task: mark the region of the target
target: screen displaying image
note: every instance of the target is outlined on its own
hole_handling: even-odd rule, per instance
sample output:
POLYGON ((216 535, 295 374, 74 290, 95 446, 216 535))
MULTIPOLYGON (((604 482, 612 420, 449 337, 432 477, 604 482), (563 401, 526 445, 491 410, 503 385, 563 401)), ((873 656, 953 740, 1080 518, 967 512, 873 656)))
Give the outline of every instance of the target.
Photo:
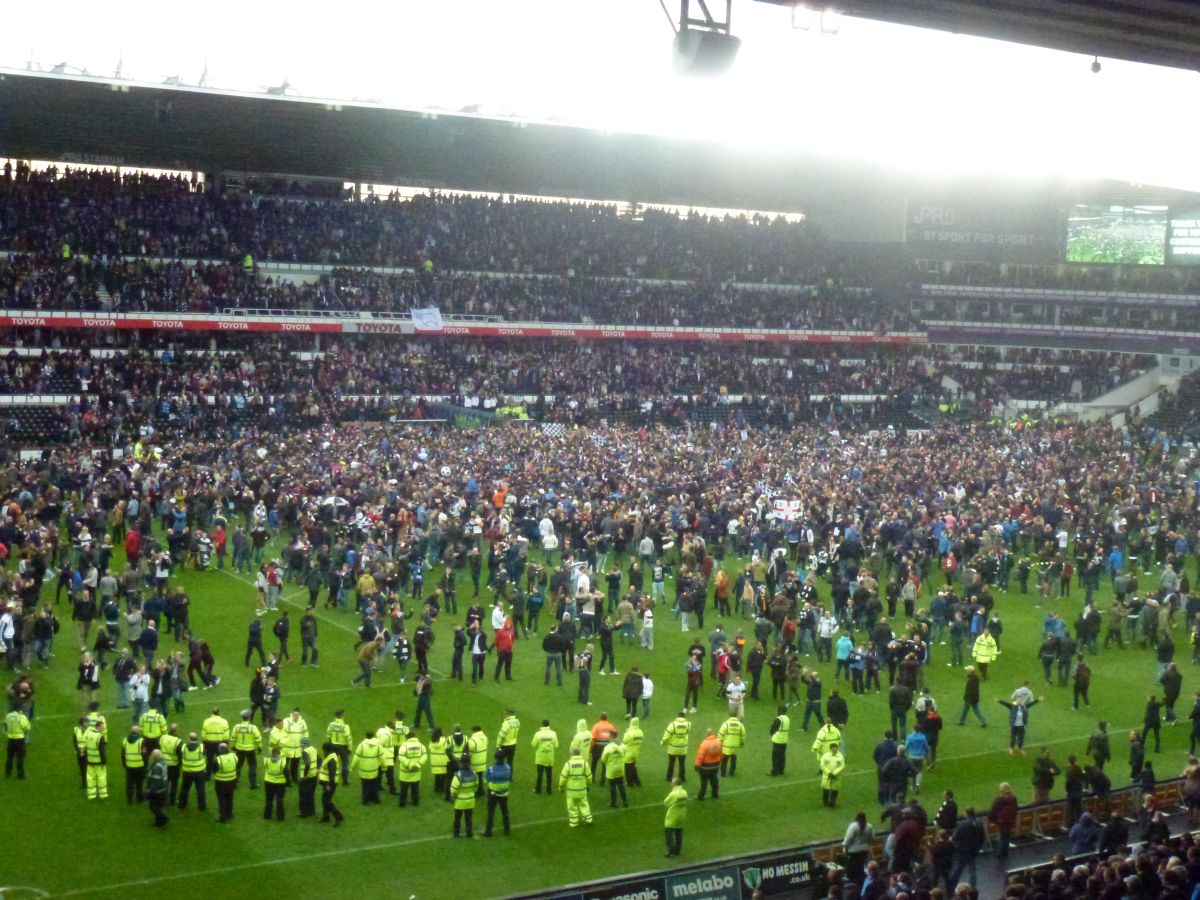
POLYGON ((1068 262, 1146 265, 1161 265, 1165 263, 1165 252, 1167 221, 1167 206, 1109 206, 1075 205, 1069 210, 1066 258, 1068 262))
POLYGON ((1173 265, 1200 265, 1200 210, 1196 209, 1172 210, 1169 223, 1167 247, 1167 263, 1173 265))

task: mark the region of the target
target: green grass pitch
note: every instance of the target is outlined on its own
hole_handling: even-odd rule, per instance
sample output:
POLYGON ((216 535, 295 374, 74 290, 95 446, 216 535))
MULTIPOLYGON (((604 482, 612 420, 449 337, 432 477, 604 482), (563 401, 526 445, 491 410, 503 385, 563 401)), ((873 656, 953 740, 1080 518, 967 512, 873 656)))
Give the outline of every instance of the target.
MULTIPOLYGON (((208 812, 170 810, 171 822, 163 832, 153 828, 147 807, 126 805, 118 756, 110 751, 108 800, 88 802, 80 791, 70 732, 82 706, 75 684, 78 645, 64 600, 58 611, 63 623, 49 671, 34 664, 38 708, 28 756, 28 781, 3 781, 0 885, 30 888, 6 896, 103 897, 138 896, 427 898, 492 897, 662 867, 665 755, 658 738, 683 700, 686 648, 696 631, 684 635, 667 608, 659 611, 653 653, 617 643, 617 667, 622 674, 635 664, 652 673, 656 686, 640 768, 645 787, 631 790, 629 809, 609 810, 607 788, 592 788, 593 826, 569 830, 562 794, 534 796, 531 739, 542 718, 549 718, 560 736, 559 768, 578 719, 606 712, 622 727, 621 677, 593 677, 592 707, 578 705, 573 675, 563 687, 544 686, 541 641, 518 641, 512 683, 490 681, 476 688, 467 683, 448 682, 451 628, 462 616, 441 616, 431 659, 436 681, 433 705, 439 726, 481 724, 493 742, 505 708, 515 708, 522 724, 512 795, 513 834, 485 840, 452 840, 452 808, 432 792, 432 776, 425 774, 421 807, 360 806, 357 779, 337 794, 347 822, 340 830, 297 818, 295 789, 289 790, 285 823, 262 820, 263 794, 239 785, 233 823, 219 826, 210 784, 208 812)), ((1070 752, 1082 757, 1087 737, 1100 717, 1111 721, 1114 787, 1126 784, 1126 733, 1140 724, 1146 697, 1157 690, 1153 650, 1112 648, 1093 659, 1092 710, 1072 711, 1069 688, 1042 685, 1037 650, 1045 604, 1018 593, 995 593, 1005 626, 1000 657, 983 687, 982 705, 991 727, 955 726, 961 706, 962 671, 947 666, 948 648, 936 645, 927 680, 946 720, 937 768, 926 774, 921 799, 933 812, 947 786, 955 790, 961 804, 989 805, 999 782, 1010 781, 1022 803, 1031 801, 1030 764, 1039 747, 1049 746, 1061 766, 1070 752), (1027 758, 1007 754, 1007 712, 997 704, 1026 678, 1045 699, 1031 714, 1027 758)), ((746 703, 748 739, 735 779, 724 780, 720 800, 691 804, 681 863, 838 837, 858 809, 879 820, 872 749, 887 726, 885 671, 883 696, 851 697, 844 784, 837 811, 824 809, 809 735, 794 721, 785 779, 769 779, 768 727, 775 709, 770 699, 746 703)), ((293 662, 282 670, 280 711, 299 706, 318 740, 337 707, 345 708, 357 742, 366 726, 377 727, 397 708, 413 715, 412 679, 402 686, 391 658, 371 689, 352 689, 356 616, 319 609, 321 668, 300 668, 298 619, 307 595, 300 586, 287 585, 282 604, 293 610, 293 662)), ((209 570, 180 575, 192 598, 192 629, 214 647, 220 686, 188 693, 180 731, 196 729, 214 704, 232 721, 247 704, 251 669, 242 668, 247 623, 253 616, 256 593, 247 577, 209 570)), ((1162 754, 1147 753, 1160 777, 1176 776, 1185 764, 1190 729, 1185 718, 1178 728, 1164 727, 1162 754)), ((706 727, 716 727, 728 713, 706 676, 694 723, 691 755, 706 727)), ((1177 617, 1175 637, 1185 682, 1178 713, 1186 718, 1196 688, 1186 634, 1177 617)), ((106 672, 101 696, 114 745, 126 734, 127 713, 115 709, 115 686, 106 672)), ((1082 590, 1074 587, 1072 598, 1052 601, 1070 624, 1082 605, 1082 590)), ((820 666, 827 691, 834 686, 832 664, 820 666)), ((271 650, 270 617, 264 617, 264 644, 271 650)), ((1102 609, 1111 597, 1106 583, 1097 599, 1102 609)), ((481 833, 485 804, 479 803, 475 830, 481 833)), ((745 624, 737 618, 724 620, 729 633, 745 624)), ((699 779, 689 770, 688 787, 694 796, 699 779)), ((166 635, 159 652, 172 649, 166 635)))

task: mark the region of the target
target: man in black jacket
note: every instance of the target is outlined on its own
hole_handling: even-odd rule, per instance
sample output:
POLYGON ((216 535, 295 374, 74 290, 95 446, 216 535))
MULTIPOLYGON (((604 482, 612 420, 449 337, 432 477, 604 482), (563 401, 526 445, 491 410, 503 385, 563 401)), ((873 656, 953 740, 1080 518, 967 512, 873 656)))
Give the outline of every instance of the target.
POLYGON ((265 665, 265 654, 262 642, 262 627, 261 622, 257 617, 249 623, 246 651, 244 666, 249 667, 252 653, 257 650, 260 660, 260 665, 265 665))
POLYGON ((985 842, 985 836, 983 827, 976 815, 975 808, 970 806, 966 808, 964 817, 954 830, 952 840, 954 851, 954 867, 949 883, 957 885, 964 871, 968 871, 968 880, 973 889, 977 882, 976 859, 985 842))
POLYGON ((558 687, 563 685, 562 660, 563 643, 558 633, 558 625, 552 627, 543 639, 542 646, 546 657, 545 678, 544 683, 549 686, 552 666, 555 670, 558 687))
POLYGON ((906 758, 904 747, 899 745, 894 756, 883 765, 880 775, 887 794, 888 802, 897 803, 902 803, 907 792, 908 782, 916 775, 916 770, 912 763, 906 758))
POLYGON ((897 744, 894 738, 894 732, 890 731, 885 732, 884 739, 875 746, 873 753, 873 759, 877 767, 878 789, 878 802, 882 805, 886 805, 889 800, 886 783, 883 774, 883 767, 896 756, 897 744))

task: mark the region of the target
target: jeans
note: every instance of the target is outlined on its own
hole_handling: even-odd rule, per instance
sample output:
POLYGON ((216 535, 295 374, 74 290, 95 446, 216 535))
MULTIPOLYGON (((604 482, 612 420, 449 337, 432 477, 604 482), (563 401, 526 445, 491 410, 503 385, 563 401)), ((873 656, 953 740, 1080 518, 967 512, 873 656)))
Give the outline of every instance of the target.
POLYGON ((316 646, 316 637, 302 637, 302 665, 308 664, 311 650, 311 663, 315 666, 318 662, 318 650, 316 646))
POLYGON ((127 708, 130 703, 130 690, 128 682, 121 682, 117 681, 117 709, 127 708))
POLYGON ((986 726, 986 720, 981 712, 978 704, 967 704, 965 703, 958 722, 959 725, 965 724, 968 711, 973 711, 975 715, 978 719, 982 726, 986 726))
POLYGON ((562 664, 561 655, 556 653, 546 655, 545 684, 549 685, 551 669, 553 667, 556 673, 556 679, 559 686, 563 685, 562 672, 562 664))
POLYGON ((960 882, 960 878, 964 871, 968 872, 968 882, 972 887, 976 887, 977 877, 977 856, 973 854, 968 857, 956 857, 953 871, 950 880, 951 884, 956 885, 960 882))

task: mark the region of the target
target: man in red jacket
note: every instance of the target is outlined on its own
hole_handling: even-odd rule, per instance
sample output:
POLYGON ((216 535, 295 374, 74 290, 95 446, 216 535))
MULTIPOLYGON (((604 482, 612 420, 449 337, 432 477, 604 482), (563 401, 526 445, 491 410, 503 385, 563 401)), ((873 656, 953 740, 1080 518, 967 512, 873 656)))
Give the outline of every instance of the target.
MULTIPOLYGON (((134 527, 130 527, 125 536, 125 549, 128 562, 130 565, 136 567, 139 560, 141 545, 141 536, 139 531, 134 527)), ((136 523, 129 523, 133 526, 136 523)))
POLYGON ((511 618, 506 618, 502 627, 495 632, 493 646, 497 653, 497 660, 494 675, 494 680, 499 681, 500 673, 503 668, 506 680, 512 681, 511 670, 515 637, 515 630, 511 618))

